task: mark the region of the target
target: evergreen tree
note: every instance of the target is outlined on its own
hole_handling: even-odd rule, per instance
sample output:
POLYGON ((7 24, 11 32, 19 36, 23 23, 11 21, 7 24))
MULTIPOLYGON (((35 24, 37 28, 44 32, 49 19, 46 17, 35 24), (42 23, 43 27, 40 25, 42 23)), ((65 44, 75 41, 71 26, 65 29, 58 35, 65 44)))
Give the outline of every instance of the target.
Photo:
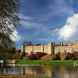
POLYGON ((10 48, 14 47, 15 42, 13 41, 11 37, 14 36, 13 33, 16 29, 17 23, 18 25, 18 19, 19 21, 17 14, 18 14, 19 0, 0 0, 0 47, 5 48, 10 48))

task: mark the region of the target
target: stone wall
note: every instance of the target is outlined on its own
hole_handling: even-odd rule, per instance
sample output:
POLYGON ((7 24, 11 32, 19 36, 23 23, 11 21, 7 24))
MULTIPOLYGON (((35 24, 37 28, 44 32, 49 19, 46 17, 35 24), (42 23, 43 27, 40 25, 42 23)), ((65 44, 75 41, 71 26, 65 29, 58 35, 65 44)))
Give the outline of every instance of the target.
POLYGON ((53 52, 52 48, 52 44, 50 43, 48 44, 43 44, 45 45, 41 44, 37 44, 29 45, 24 45, 24 49, 22 48, 21 47, 21 51, 28 53, 29 54, 32 52, 36 53, 37 52, 43 52, 48 54, 52 54, 52 50, 53 52), (23 50, 24 50, 25 51, 23 51, 23 50))

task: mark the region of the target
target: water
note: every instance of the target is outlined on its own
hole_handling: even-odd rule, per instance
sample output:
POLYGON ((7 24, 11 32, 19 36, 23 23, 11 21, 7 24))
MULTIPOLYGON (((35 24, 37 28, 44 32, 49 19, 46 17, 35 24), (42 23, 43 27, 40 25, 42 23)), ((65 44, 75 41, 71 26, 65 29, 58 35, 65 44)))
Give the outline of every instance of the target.
POLYGON ((57 65, 56 66, 48 65, 40 66, 42 65, 34 66, 30 66, 26 65, 28 66, 10 66, 9 68, 9 66, 5 68, 0 68, 0 75, 7 75, 5 74, 12 75, 22 75, 31 76, 28 78, 78 78, 78 67, 71 66, 57 65))

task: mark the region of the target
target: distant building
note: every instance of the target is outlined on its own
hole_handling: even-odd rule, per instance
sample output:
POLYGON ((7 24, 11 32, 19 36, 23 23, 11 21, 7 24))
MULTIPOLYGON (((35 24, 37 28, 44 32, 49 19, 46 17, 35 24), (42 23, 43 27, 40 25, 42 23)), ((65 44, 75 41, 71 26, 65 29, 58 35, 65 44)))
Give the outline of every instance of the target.
POLYGON ((21 52, 24 52, 30 54, 33 52, 34 53, 39 52, 46 53, 52 55, 59 53, 60 53, 60 56, 63 60, 66 54, 67 53, 78 52, 78 43, 64 43, 62 42, 58 44, 53 43, 43 44, 36 44, 28 43, 24 43, 21 47, 21 52))
POLYGON ((22 46, 21 47, 21 52, 25 52, 26 53, 31 54, 31 52, 36 53, 36 52, 40 52, 49 54, 53 54, 54 52, 53 47, 53 43, 49 43, 47 44, 25 44, 22 46))
POLYGON ((68 52, 71 53, 75 51, 76 52, 78 52, 78 43, 66 43, 68 44, 64 44, 60 45, 62 44, 57 45, 57 43, 54 47, 54 53, 57 54, 58 52, 65 53, 65 52, 68 53, 68 52))
POLYGON ((58 52, 63 53, 67 52, 72 53, 73 51, 73 44, 69 44, 59 43, 61 44, 56 44, 54 47, 54 53, 57 54, 58 52))

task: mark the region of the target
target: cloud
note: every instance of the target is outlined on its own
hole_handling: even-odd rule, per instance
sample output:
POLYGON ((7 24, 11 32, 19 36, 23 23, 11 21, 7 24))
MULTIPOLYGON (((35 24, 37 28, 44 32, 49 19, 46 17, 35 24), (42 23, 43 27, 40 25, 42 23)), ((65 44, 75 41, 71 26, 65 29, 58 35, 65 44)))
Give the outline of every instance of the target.
MULTIPOLYGON (((39 3, 39 2, 35 3, 34 1, 36 0, 33 1, 33 3, 32 3, 32 1, 30 1, 28 2, 28 0, 27 1, 25 0, 25 1, 24 0, 22 4, 23 5, 21 10, 22 11, 21 14, 19 14, 19 17, 20 17, 20 23, 21 25, 20 26, 21 26, 21 28, 20 31, 23 31, 24 30, 24 32, 19 32, 24 35, 23 36, 25 40, 35 40, 35 39, 39 41, 44 41, 45 40, 45 41, 53 40, 54 41, 54 40, 57 40, 60 39, 60 40, 67 40, 70 39, 71 37, 74 36, 74 34, 76 33, 74 27, 73 27, 74 31, 72 30, 72 27, 71 24, 70 24, 71 22, 69 21, 69 23, 68 22, 66 22, 66 24, 63 26, 63 25, 67 17, 68 17, 67 21, 71 18, 73 18, 75 19, 73 13, 74 13, 74 10, 73 8, 72 5, 69 5, 69 3, 68 2, 66 2, 66 0, 59 0, 58 2, 57 0, 46 0, 49 1, 46 5, 41 6, 41 4, 40 5, 37 5, 37 3, 39 3), (72 17, 68 17, 69 16, 73 15, 72 17), (31 6, 29 6, 31 2, 31 6), (62 27, 58 29, 58 27, 62 27), (26 1, 26 4, 25 4, 25 1, 26 1), (41 7, 40 9, 39 7, 41 7), (58 22, 56 23, 56 22, 58 22), (33 4, 34 3, 34 4, 33 4), (27 5, 26 4, 27 4, 27 5), (59 36, 59 37, 58 37, 59 36)), ((38 1, 38 0, 37 0, 38 1)), ((45 1, 45 0, 44 0, 45 1)), ((44 3, 44 2, 43 2, 44 3)), ((72 19, 73 20, 73 19, 72 19)))
POLYGON ((30 17, 23 14, 18 14, 20 19, 20 25, 27 29, 38 28, 40 28, 38 27, 42 25, 41 24, 33 21, 33 17, 30 17))
MULTIPOLYGON (((35 21, 41 22, 45 22, 55 18, 52 17, 63 15, 61 14, 65 14, 70 15, 74 12, 72 6, 73 5, 68 4, 66 0, 58 0, 60 1, 54 0, 33 0, 35 1, 29 0, 24 0, 24 2, 23 0, 21 4, 23 5, 21 9, 21 12, 22 10, 25 15, 26 15, 25 18, 27 19, 31 19, 32 18, 37 19, 35 21), (43 4, 42 6, 40 5, 43 4)), ((22 16, 22 15, 23 14, 19 15, 22 16)), ((23 16, 24 18, 24 15, 23 16)))
POLYGON ((16 41, 22 40, 20 39, 23 37, 20 36, 16 30, 15 29, 11 35, 10 34, 10 39, 15 42, 16 41))
POLYGON ((73 14, 73 16, 67 18, 66 24, 59 29, 57 31, 59 38, 60 39, 67 41, 67 40, 76 39, 78 37, 76 36, 78 32, 78 14, 76 13, 77 14, 73 14), (73 38, 74 37, 76 38, 73 38))
POLYGON ((33 29, 31 28, 35 29, 39 29, 38 30, 42 28, 43 29, 47 29, 45 25, 44 27, 44 23, 40 23, 36 21, 35 22, 33 17, 27 17, 26 15, 20 14, 19 15, 20 21, 20 25, 25 28, 28 29, 33 29))
POLYGON ((47 11, 44 13, 39 15, 41 16, 37 17, 39 22, 43 22, 51 20, 55 20, 53 19, 57 16, 68 15, 68 16, 73 14, 74 12, 74 11, 71 5, 68 5, 65 0, 58 0, 60 1, 54 0, 54 3, 50 2, 52 3, 47 7, 49 8, 45 9, 47 11))
POLYGON ((21 20, 32 20, 32 18, 23 14, 19 13, 18 15, 21 20))
POLYGON ((26 29, 29 30, 33 29, 35 31, 39 31, 44 30, 42 31, 47 30, 48 30, 48 27, 42 23, 33 22, 24 20, 21 20, 20 23, 21 26, 26 29))

